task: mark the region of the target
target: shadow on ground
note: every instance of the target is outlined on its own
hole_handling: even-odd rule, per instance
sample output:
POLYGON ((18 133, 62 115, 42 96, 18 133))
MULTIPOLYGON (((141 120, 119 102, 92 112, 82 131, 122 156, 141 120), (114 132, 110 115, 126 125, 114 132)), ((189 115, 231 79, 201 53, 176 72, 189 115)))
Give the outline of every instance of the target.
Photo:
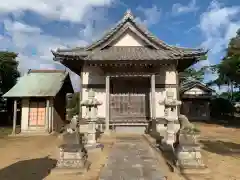
POLYGON ((196 123, 203 123, 213 125, 218 125, 222 126, 226 128, 240 128, 240 118, 238 117, 227 117, 221 118, 221 117, 219 118, 213 118, 210 120, 196 120, 190 119, 191 122, 196 123))
POLYGON ((51 159, 47 157, 42 158, 20 161, 15 163, 2 169, 0 169, 0 179, 3 180, 29 180, 41 180, 48 176, 52 168, 53 169, 56 165, 57 161, 55 159, 51 159))
POLYGON ((218 140, 219 141, 204 140, 199 141, 204 145, 203 148, 205 150, 209 152, 214 153, 221 155, 230 156, 240 156, 240 144, 229 142, 218 140))

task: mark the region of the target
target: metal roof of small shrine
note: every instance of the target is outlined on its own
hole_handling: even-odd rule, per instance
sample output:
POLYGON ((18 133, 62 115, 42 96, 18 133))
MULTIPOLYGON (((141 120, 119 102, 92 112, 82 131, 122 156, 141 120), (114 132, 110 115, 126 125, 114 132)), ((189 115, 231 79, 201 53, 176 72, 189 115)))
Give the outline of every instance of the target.
POLYGON ((197 58, 205 55, 207 51, 205 51, 202 49, 195 49, 179 47, 169 45, 159 39, 151 33, 144 27, 138 23, 129 9, 125 14, 123 18, 99 40, 86 47, 79 47, 71 49, 59 49, 56 51, 52 51, 53 55, 60 58, 65 57, 77 57, 81 60, 143 60, 153 60, 172 59, 176 59, 197 58), (128 30, 129 30, 136 34, 140 39, 146 43, 146 46, 135 46, 129 47, 125 46, 121 47, 111 46, 111 43, 124 34, 128 30))
POLYGON ((5 97, 54 97, 59 91, 62 87, 64 83, 64 80, 67 78, 68 74, 66 71, 54 70, 29 70, 29 72, 23 76, 19 78, 19 79, 16 85, 6 93, 2 96, 5 97))

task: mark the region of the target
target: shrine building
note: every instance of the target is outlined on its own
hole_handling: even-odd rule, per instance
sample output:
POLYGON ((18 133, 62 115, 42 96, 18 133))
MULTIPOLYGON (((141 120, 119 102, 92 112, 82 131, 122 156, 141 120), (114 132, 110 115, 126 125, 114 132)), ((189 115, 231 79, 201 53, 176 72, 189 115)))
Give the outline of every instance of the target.
MULTIPOLYGON (((164 106, 158 102, 165 99, 166 91, 170 91, 174 93, 174 98, 180 99, 179 90, 178 73, 182 71, 200 60, 207 53, 202 49, 198 49, 178 47, 169 45, 156 37, 144 27, 138 23, 132 13, 128 10, 120 21, 99 40, 85 47, 78 47, 71 49, 58 49, 52 52, 54 56, 54 60, 61 63, 80 76, 81 80, 81 100, 88 99, 88 90, 93 89, 96 93, 96 98, 103 103, 98 109, 98 117, 105 127, 105 132, 113 131, 120 132, 133 132, 144 133, 151 122, 158 122, 164 128, 166 121, 164 118, 164 106)), ((86 116, 86 111, 85 107, 81 107, 80 112, 80 119, 84 120, 86 116)), ((177 111, 180 112, 180 107, 177 111)))

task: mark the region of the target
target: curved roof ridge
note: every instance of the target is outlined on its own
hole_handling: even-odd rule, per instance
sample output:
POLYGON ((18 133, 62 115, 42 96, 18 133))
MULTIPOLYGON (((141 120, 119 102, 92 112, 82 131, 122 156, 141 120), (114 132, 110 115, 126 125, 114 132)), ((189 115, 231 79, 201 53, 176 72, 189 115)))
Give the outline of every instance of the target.
MULTIPOLYGON (((140 23, 138 23, 136 19, 132 13, 130 9, 128 9, 125 13, 123 17, 108 30, 104 32, 102 37, 92 43, 91 44, 84 47, 78 47, 71 49, 58 49, 54 52, 67 52, 90 51, 96 48, 102 44, 109 41, 111 37, 121 29, 125 24, 129 22, 130 24, 129 26, 133 25, 135 29, 141 32, 150 42, 152 45, 157 47, 161 49, 162 48, 167 50, 171 50, 173 54, 178 55, 186 55, 186 53, 190 53, 188 51, 202 52, 206 52, 202 49, 192 48, 188 48, 173 46, 168 44, 149 31, 147 27, 140 23)), ((124 30, 122 33, 125 32, 124 30)))
MULTIPOLYGON (((158 38, 157 36, 152 33, 145 27, 141 24, 137 22, 134 16, 129 9, 125 12, 125 13, 122 19, 117 22, 111 29, 104 33, 104 34, 101 38, 94 42, 90 45, 86 47, 86 50, 90 50, 97 46, 102 42, 106 40, 121 28, 127 21, 128 20, 132 21, 140 31, 142 31, 144 35, 145 35, 153 41, 156 45, 161 46, 167 49, 171 50, 176 51, 174 48, 158 38)), ((179 53, 178 51, 177 53, 179 53)))
POLYGON ((170 45, 168 46, 172 46, 170 47, 175 48, 185 50, 189 50, 200 51, 205 49, 203 48, 191 48, 182 46, 170 45))

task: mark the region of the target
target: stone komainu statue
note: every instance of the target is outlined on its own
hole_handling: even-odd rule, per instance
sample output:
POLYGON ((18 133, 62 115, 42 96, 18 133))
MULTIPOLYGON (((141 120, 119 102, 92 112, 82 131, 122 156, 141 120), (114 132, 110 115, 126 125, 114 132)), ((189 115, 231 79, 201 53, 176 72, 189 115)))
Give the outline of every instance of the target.
POLYGON ((184 129, 185 128, 193 128, 193 124, 189 122, 188 118, 184 115, 180 114, 179 116, 180 130, 184 129))
POLYGON ((173 146, 174 146, 175 149, 177 147, 179 143, 179 139, 180 131, 186 128, 191 128, 189 129, 193 128, 193 124, 189 122, 188 118, 184 115, 182 114, 180 114, 178 120, 179 118, 180 128, 176 135, 176 140, 173 146))
POLYGON ((62 128, 61 132, 67 131, 68 132, 73 132, 77 130, 79 124, 78 120, 78 116, 74 116, 71 120, 69 124, 67 124, 62 128))

